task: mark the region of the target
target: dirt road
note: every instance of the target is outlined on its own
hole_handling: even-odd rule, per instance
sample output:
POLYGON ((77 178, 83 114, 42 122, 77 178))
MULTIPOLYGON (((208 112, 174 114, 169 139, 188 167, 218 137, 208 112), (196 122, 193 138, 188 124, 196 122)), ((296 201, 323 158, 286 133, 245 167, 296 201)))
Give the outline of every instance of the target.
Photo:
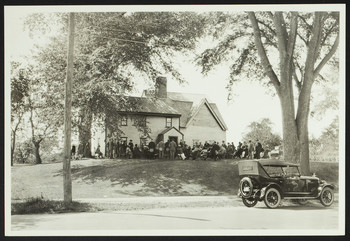
MULTIPOLYGON (((198 235, 243 234, 248 235, 256 233, 263 234, 320 234, 324 233, 335 234, 338 227, 338 205, 325 208, 315 201, 304 206, 294 205, 283 205, 276 209, 268 209, 262 202, 253 208, 248 208, 241 205, 238 200, 234 200, 235 205, 228 207, 197 207, 189 205, 188 207, 172 207, 141 210, 86 213, 53 214, 35 215, 12 215, 11 230, 13 235, 88 235, 152 235, 156 234, 171 235, 180 235, 193 234, 198 235)), ((205 199, 198 198, 191 201, 199 203, 205 199)), ((180 199, 172 199, 174 203, 184 201, 180 199)), ((144 199, 145 203, 152 201, 144 199)))

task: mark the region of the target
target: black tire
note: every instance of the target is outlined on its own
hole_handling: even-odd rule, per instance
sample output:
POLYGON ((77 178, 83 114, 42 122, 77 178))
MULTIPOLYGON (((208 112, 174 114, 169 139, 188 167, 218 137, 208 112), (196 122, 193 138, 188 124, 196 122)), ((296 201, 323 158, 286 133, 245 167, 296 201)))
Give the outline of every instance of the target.
POLYGON ((248 207, 253 207, 257 204, 258 200, 251 197, 252 198, 247 198, 247 199, 242 197, 242 200, 245 206, 248 207))
POLYGON ((272 208, 276 208, 280 205, 281 201, 281 195, 279 191, 275 188, 269 188, 266 192, 264 199, 265 205, 269 208, 274 209, 272 208))
POLYGON ((243 198, 248 198, 252 195, 253 191, 253 185, 251 179, 249 177, 245 177, 241 179, 239 185, 240 191, 243 198), (248 190, 248 191, 245 190, 249 189, 248 190))
POLYGON ((332 204, 334 200, 334 194, 333 190, 329 187, 324 187, 320 195, 320 201, 322 205, 327 207, 331 205, 332 205, 332 204))
POLYGON ((308 200, 306 199, 297 199, 297 203, 301 205, 306 205, 308 202, 308 200))

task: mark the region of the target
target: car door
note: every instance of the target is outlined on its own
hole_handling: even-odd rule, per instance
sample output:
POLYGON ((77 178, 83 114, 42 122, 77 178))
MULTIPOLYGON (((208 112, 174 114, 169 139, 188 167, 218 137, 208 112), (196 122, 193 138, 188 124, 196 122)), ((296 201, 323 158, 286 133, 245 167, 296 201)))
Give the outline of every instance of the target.
POLYGON ((306 185, 306 180, 300 177, 299 171, 298 171, 297 167, 291 167, 287 166, 282 168, 284 173, 283 190, 284 188, 285 195, 290 196, 295 196, 304 195, 308 193, 308 191, 306 185))

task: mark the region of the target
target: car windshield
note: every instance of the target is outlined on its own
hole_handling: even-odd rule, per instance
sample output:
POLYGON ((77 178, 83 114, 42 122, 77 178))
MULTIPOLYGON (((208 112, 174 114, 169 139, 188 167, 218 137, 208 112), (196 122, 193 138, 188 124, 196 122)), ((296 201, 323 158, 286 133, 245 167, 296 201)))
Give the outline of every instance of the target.
POLYGON ((294 166, 292 167, 288 166, 284 167, 278 166, 264 166, 264 167, 266 171, 269 175, 270 177, 274 177, 291 176, 299 176, 300 174, 298 168, 294 166))
POLYGON ((288 167, 283 167, 283 169, 284 173, 288 176, 299 176, 300 174, 298 168, 299 167, 292 166, 294 167, 286 166, 288 167))

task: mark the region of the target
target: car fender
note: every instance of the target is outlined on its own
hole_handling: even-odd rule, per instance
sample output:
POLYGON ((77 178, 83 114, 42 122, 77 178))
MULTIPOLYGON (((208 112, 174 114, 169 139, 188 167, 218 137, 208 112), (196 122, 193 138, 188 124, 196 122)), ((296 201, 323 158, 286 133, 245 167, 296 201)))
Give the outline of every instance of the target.
POLYGON ((265 186, 262 189, 261 187, 259 200, 262 200, 264 197, 267 189, 272 187, 277 189, 280 193, 281 194, 281 198, 285 197, 284 196, 281 188, 278 184, 274 183, 269 183, 269 184, 265 186))
POLYGON ((331 188, 333 191, 335 188, 336 187, 332 184, 325 183, 321 184, 318 188, 318 193, 317 198, 320 197, 322 190, 327 187, 331 188))

